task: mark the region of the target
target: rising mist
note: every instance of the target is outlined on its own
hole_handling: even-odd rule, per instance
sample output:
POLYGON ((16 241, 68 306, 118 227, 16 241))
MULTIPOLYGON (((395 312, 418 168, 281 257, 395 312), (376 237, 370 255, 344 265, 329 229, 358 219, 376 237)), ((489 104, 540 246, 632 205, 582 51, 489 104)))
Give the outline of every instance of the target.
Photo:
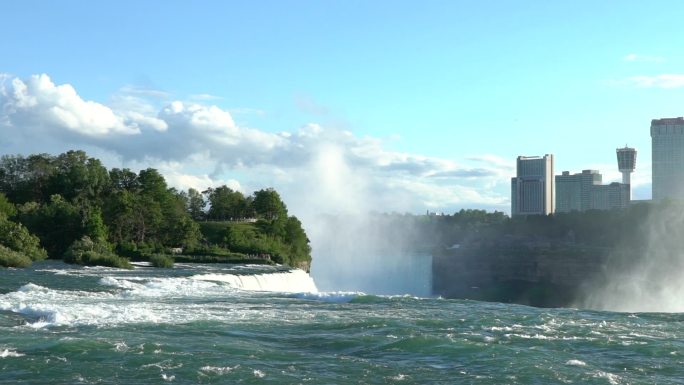
POLYGON ((310 273, 321 291, 358 291, 375 294, 409 294, 421 296, 431 296, 431 257, 426 253, 416 252, 411 228, 393 226, 379 214, 370 214, 376 206, 388 207, 391 199, 394 207, 403 206, 397 196, 389 197, 376 194, 368 181, 372 179, 367 169, 358 165, 352 165, 345 148, 331 143, 320 145, 313 154, 300 183, 301 191, 292 194, 293 210, 301 218, 311 242, 313 259, 310 273))
POLYGON ((684 227, 684 204, 679 202, 652 203, 647 213, 639 222, 633 223, 634 233, 626 235, 622 242, 612 252, 605 267, 603 277, 595 282, 584 298, 580 301, 577 306, 605 310, 632 312, 684 312, 684 238, 681 232, 684 227))

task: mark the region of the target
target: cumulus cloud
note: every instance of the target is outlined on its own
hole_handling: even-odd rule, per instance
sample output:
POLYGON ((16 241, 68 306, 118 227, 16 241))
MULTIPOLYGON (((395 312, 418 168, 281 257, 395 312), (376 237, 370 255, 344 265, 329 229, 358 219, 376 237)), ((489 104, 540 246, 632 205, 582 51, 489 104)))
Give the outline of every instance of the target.
POLYGON ((2 120, 7 125, 24 129, 35 126, 63 129, 90 136, 100 136, 110 134, 135 134, 140 132, 138 127, 126 123, 122 116, 117 115, 107 106, 91 101, 84 101, 70 84, 56 86, 46 74, 32 76, 24 81, 17 78, 5 78, 0 87, 0 98, 2 102, 2 120))
POLYGON ((47 75, 37 75, 24 80, 4 74, 0 79, 0 132, 3 137, 12 137, 11 147, 14 152, 36 151, 43 142, 42 151, 53 152, 58 148, 94 148, 119 157, 121 163, 109 166, 137 168, 155 167, 165 174, 170 184, 183 189, 191 187, 199 189, 225 184, 246 193, 269 186, 278 188, 294 206, 314 206, 322 210, 374 210, 421 211, 426 207, 433 208, 474 205, 480 207, 507 208, 508 188, 498 193, 492 187, 509 180, 512 163, 490 155, 469 158, 479 166, 463 165, 452 160, 390 150, 386 140, 310 123, 297 129, 274 133, 236 124, 230 111, 214 105, 168 99, 170 95, 128 86, 116 93, 108 105, 83 100, 71 85, 55 85, 47 75))

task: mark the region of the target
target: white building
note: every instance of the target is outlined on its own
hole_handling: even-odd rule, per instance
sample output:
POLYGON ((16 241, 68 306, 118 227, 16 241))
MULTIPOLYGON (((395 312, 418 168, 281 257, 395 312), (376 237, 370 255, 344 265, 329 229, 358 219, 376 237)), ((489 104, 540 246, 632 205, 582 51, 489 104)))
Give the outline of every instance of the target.
POLYGON ((511 179, 511 212, 513 216, 524 215, 546 215, 554 213, 555 202, 554 163, 552 154, 547 154, 543 157, 535 156, 531 157, 521 156, 517 157, 516 176, 511 179))
POLYGON ((652 194, 653 200, 660 200, 665 198, 684 199, 684 117, 675 118, 653 119, 651 125, 652 149, 652 194))
POLYGON ((614 182, 607 185, 596 185, 591 187, 591 209, 600 210, 606 210, 624 208, 628 206, 630 202, 630 185, 628 184, 614 182))
POLYGON ((597 185, 601 185, 602 181, 602 175, 596 170, 584 170, 580 173, 571 174, 567 171, 563 171, 561 175, 555 175, 556 191, 556 195, 555 212, 585 211, 592 208, 592 188, 597 185))
POLYGON ((630 148, 618 149, 618 157, 619 167, 623 174, 623 183, 614 182, 606 185, 602 185, 602 175, 596 170, 586 170, 572 175, 567 171, 563 171, 562 175, 555 175, 557 193, 556 198, 556 212, 565 212, 593 210, 607 210, 628 207, 631 198, 629 174, 634 170, 636 151, 630 148))

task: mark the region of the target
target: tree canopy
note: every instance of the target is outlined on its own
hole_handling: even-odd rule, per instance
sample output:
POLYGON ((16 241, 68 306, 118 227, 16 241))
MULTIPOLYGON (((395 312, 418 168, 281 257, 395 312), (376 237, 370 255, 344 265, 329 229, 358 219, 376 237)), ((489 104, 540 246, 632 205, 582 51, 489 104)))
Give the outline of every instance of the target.
POLYGON ((293 217, 288 218, 286 207, 274 189, 259 190, 249 197, 224 185, 201 192, 191 188, 186 192, 170 188, 158 170, 150 168, 135 172, 127 168, 107 170, 98 159, 88 157, 84 151, 69 151, 55 156, 47 154, 21 155, 5 155, 0 158, 0 232, 0 260, 17 261, 20 254, 25 256, 18 265, 24 265, 32 259, 62 258, 70 262, 116 266, 130 266, 116 259, 122 256, 137 258, 155 256, 156 260, 167 260, 159 254, 179 249, 187 253, 241 253, 245 255, 265 254, 275 262, 310 262, 310 249, 300 222, 293 217), (243 236, 224 234, 217 240, 210 241, 199 225, 207 220, 234 223, 247 222, 247 230, 243 236))

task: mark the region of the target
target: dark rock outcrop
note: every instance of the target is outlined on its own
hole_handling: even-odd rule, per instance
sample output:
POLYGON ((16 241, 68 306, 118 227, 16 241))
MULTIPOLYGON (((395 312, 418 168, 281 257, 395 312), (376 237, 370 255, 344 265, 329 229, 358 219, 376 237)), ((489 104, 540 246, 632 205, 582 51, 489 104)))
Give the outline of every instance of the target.
POLYGON ((571 306, 597 282, 601 281, 605 274, 606 261, 609 254, 607 249, 585 247, 574 245, 518 245, 505 248, 481 246, 446 250, 433 253, 433 293, 447 298, 456 298, 515 303, 545 307, 562 307, 571 306))

